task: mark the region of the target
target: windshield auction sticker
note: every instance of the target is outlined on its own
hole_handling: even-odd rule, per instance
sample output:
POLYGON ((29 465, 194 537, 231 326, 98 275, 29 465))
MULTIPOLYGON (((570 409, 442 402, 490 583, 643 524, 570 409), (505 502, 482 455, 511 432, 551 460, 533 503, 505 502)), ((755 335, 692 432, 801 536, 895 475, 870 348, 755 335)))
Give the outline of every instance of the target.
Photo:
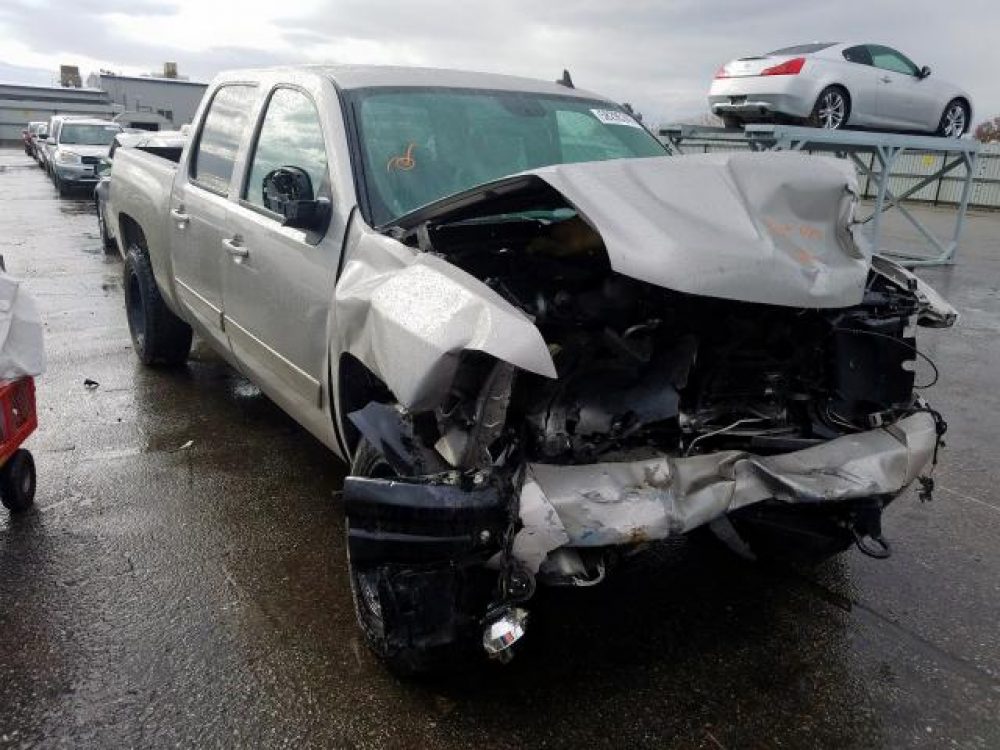
POLYGON ((641 129, 642 127, 636 120, 626 113, 621 111, 605 109, 590 109, 591 113, 601 122, 605 124, 616 125, 622 125, 641 129))

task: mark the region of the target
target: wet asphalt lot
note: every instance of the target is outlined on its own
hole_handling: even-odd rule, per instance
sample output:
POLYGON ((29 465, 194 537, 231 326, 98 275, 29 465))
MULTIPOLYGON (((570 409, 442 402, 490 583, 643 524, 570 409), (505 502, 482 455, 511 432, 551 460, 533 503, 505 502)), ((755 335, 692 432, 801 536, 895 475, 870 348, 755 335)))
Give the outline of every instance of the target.
POLYGON ((912 492, 890 507, 884 524, 896 554, 882 563, 852 552, 813 571, 757 567, 684 541, 664 545, 632 562, 601 588, 542 594, 524 648, 512 665, 423 684, 395 680, 367 653, 356 632, 344 564, 343 517, 335 495, 345 467, 208 349, 197 345, 187 369, 171 372, 143 370, 132 356, 123 309, 120 260, 103 254, 89 198, 60 199, 41 171, 18 150, 0 151, 0 253, 39 301, 46 324, 49 370, 39 382, 40 429, 30 441, 40 473, 36 511, 15 519, 0 510, 0 747, 373 747, 412 748, 604 747, 799 748, 1000 747, 1000 469, 996 460, 1000 403, 1000 214, 972 215, 958 266, 921 272, 961 308, 961 327, 949 332, 923 331, 923 347, 942 369, 941 383, 928 394, 952 425, 933 503, 921 504, 912 492))

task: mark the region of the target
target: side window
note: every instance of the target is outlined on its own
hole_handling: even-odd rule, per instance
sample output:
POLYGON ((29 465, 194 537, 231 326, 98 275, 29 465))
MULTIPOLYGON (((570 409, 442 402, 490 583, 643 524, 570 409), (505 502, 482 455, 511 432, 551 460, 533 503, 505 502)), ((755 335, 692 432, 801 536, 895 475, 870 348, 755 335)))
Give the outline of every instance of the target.
POLYGON ((846 60, 853 63, 868 65, 872 65, 873 63, 871 54, 865 45, 859 45, 848 48, 843 51, 843 55, 846 60))
POLYGON ((890 48, 882 46, 870 45, 868 46, 874 66, 883 69, 907 75, 915 75, 918 71, 917 66, 900 53, 890 48))
POLYGON ((326 152, 318 112, 311 99, 300 91, 288 88, 275 89, 268 103, 255 148, 248 177, 243 194, 244 199, 254 206, 265 207, 263 196, 263 182, 267 174, 280 167, 293 166, 302 169, 309 175, 314 195, 328 193, 329 187, 326 152))
POLYGON ((223 194, 227 192, 234 169, 236 156, 249 124, 250 112, 256 93, 256 87, 245 85, 228 85, 218 89, 212 100, 201 131, 191 168, 192 180, 210 190, 223 194))

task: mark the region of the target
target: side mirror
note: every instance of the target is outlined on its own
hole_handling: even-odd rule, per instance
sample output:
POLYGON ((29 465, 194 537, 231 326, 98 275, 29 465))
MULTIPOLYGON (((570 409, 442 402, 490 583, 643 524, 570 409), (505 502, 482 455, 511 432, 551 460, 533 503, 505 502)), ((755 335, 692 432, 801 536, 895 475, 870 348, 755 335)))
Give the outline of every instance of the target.
POLYGON ((330 204, 328 199, 315 197, 310 177, 303 169, 292 166, 284 166, 267 173, 263 180, 263 199, 265 208, 284 217, 283 226, 311 230, 323 230, 329 220, 330 204))
POLYGON ((925 65, 919 71, 917 75, 919 79, 925 79, 931 75, 931 68, 925 65))

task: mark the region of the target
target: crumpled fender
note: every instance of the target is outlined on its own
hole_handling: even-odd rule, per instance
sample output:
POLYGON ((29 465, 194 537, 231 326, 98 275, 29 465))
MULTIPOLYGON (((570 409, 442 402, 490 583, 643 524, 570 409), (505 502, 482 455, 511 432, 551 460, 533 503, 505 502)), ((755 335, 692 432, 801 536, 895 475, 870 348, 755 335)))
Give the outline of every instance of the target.
POLYGON ((950 328, 958 319, 959 315, 956 309, 939 293, 931 286, 904 267, 883 256, 875 255, 872 259, 872 270, 904 289, 912 289, 920 307, 918 322, 921 326, 935 328, 950 328))
POLYGON ((385 235, 364 233, 344 267, 334 293, 338 352, 352 354, 382 380, 403 406, 412 411, 423 411, 436 406, 448 391, 463 351, 483 352, 529 372, 555 379, 555 366, 543 337, 527 316, 475 278, 431 253, 420 253, 385 235))

